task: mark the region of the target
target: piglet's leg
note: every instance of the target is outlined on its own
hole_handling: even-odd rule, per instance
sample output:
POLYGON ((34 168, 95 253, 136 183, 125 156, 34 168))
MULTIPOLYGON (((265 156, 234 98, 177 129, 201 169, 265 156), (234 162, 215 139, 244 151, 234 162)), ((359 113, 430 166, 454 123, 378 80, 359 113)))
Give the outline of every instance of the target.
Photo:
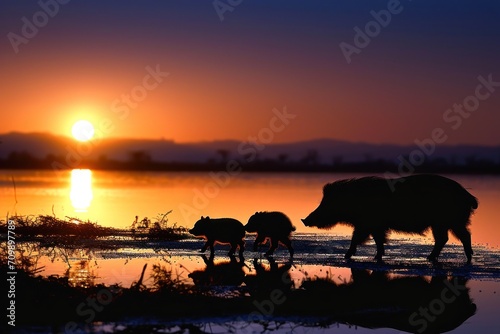
POLYGON ((241 240, 238 245, 239 245, 239 256, 242 257, 243 257, 243 253, 245 249, 245 241, 243 240, 241 240))
POLYGON ((258 250, 258 246, 265 240, 265 237, 259 235, 258 234, 254 243, 253 250, 256 251, 258 250))
POLYGON ((280 241, 287 247, 290 253, 290 256, 293 257, 294 251, 294 250, 291 244, 291 240, 288 238, 282 238, 280 241))
POLYGON ((277 248, 278 246, 278 239, 273 237, 272 239, 271 237, 271 245, 269 249, 265 254, 266 255, 272 255, 277 248))

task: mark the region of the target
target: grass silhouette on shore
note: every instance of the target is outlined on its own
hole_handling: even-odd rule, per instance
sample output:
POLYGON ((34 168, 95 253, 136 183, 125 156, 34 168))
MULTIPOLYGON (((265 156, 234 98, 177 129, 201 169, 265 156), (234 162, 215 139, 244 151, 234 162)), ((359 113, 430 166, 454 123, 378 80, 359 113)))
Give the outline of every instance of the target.
MULTIPOLYGON (((89 220, 85 221, 72 217, 59 218, 55 216, 45 215, 7 215, 7 220, 0 220, 0 231, 7 231, 7 227, 8 221, 14 221, 16 238, 18 240, 42 240, 46 241, 53 237, 59 240, 64 239, 64 244, 70 244, 73 242, 78 242, 84 239, 97 239, 107 237, 119 237, 142 238, 154 240, 162 240, 167 241, 184 239, 189 238, 188 229, 174 224, 168 224, 167 216, 171 211, 166 212, 168 213, 158 215, 150 225, 146 226, 123 228, 117 228, 105 227, 89 220), (79 238, 70 238, 75 236, 79 238)), ((150 222, 146 216, 144 219, 150 222)))

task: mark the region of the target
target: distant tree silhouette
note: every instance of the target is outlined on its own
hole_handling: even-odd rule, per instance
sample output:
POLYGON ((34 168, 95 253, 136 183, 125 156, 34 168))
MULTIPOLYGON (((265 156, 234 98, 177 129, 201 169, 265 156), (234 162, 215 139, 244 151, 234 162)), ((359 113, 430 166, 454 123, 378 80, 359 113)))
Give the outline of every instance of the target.
POLYGON ((465 159, 465 165, 471 167, 477 164, 477 160, 476 155, 473 154, 468 156, 465 159))
POLYGON ((227 162, 230 155, 230 154, 229 150, 223 149, 219 149, 216 151, 219 156, 220 156, 221 160, 222 164, 223 163, 227 162))
POLYGON ((442 157, 438 158, 437 158, 433 160, 434 167, 435 166, 447 166, 448 164, 448 160, 442 157))
MULTIPOLYGON (((179 161, 175 162, 155 161, 147 150, 138 149, 129 151, 125 159, 117 159, 107 156, 103 153, 93 158, 84 157, 78 165, 82 168, 87 168, 107 170, 143 170, 188 171, 204 171, 222 168, 231 158, 237 160, 248 172, 261 171, 328 172, 354 172, 365 173, 370 172, 381 173, 398 171, 399 161, 381 159, 367 154, 362 159, 355 161, 346 161, 345 156, 339 155, 330 155, 330 161, 321 162, 320 155, 316 149, 308 149, 297 159, 292 158, 289 153, 278 153, 273 157, 265 157, 260 152, 252 151, 239 155, 233 156, 232 151, 227 149, 214 150, 212 155, 204 162, 179 161)), ((454 173, 493 174, 498 175, 500 171, 500 150, 498 156, 485 157, 474 153, 464 156, 451 155, 447 157, 426 157, 422 163, 414 166, 414 173, 454 173)), ((42 157, 38 157, 29 151, 13 151, 0 154, 0 169, 52 169, 57 165, 59 169, 72 169, 65 161, 68 157, 63 153, 50 153, 42 157)), ((406 154, 403 158, 408 162, 410 157, 406 154)))
POLYGON ((338 166, 337 167, 342 165, 343 161, 343 156, 341 155, 335 155, 334 157, 333 155, 332 161, 334 166, 338 166))
POLYGON ((33 155, 26 151, 16 152, 18 151, 13 151, 8 155, 7 159, 10 163, 19 164, 21 165, 26 164, 32 164, 38 161, 37 160, 33 155))
POLYGON ((50 162, 55 161, 58 157, 56 155, 52 154, 47 154, 45 157, 45 161, 50 162))
POLYGON ((145 164, 149 164, 152 160, 152 159, 149 153, 145 151, 141 150, 136 150, 138 151, 131 151, 129 155, 129 161, 132 165, 137 166, 141 166, 145 164))
POLYGON ((312 165, 317 165, 319 162, 319 154, 317 150, 315 149, 309 149, 306 153, 306 155, 299 161, 302 163, 312 165))
POLYGON ((25 151, 20 152, 16 151, 11 151, 8 156, 8 160, 12 161, 16 161, 29 160, 33 158, 30 153, 29 153, 25 151))
POLYGON ((286 163, 289 157, 288 154, 284 153, 280 153, 282 154, 279 154, 277 158, 278 162, 282 164, 286 163))

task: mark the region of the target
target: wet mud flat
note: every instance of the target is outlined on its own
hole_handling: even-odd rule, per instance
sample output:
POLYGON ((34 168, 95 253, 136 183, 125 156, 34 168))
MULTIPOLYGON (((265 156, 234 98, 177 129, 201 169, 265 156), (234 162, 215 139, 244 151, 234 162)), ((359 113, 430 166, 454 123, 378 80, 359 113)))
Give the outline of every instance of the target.
POLYGON ((264 258, 265 246, 257 252, 246 251, 244 259, 227 257, 227 246, 218 245, 214 259, 199 256, 203 241, 192 239, 165 242, 127 238, 106 238, 92 244, 91 248, 82 248, 82 243, 64 248, 69 268, 58 273, 51 266, 45 248, 38 249, 40 271, 35 274, 19 273, 16 281, 17 325, 15 330, 19 332, 175 332, 179 333, 202 332, 328 332, 332 330, 349 332, 355 329, 380 328, 387 332, 434 333, 476 329, 496 319, 483 319, 482 315, 499 306, 500 254, 498 250, 476 245, 473 263, 468 266, 461 245, 446 245, 438 265, 424 260, 433 246, 429 242, 407 239, 392 239, 387 248, 387 255, 383 262, 373 260, 375 245, 370 243, 359 248, 359 253, 349 262, 343 258, 351 238, 318 234, 297 234, 294 238, 295 257, 291 260, 286 249, 280 247, 274 257, 264 258), (111 275, 106 270, 114 263, 126 268, 135 264, 133 278, 128 281, 119 274, 111 275), (82 276, 82 272, 93 273, 94 277, 82 276))

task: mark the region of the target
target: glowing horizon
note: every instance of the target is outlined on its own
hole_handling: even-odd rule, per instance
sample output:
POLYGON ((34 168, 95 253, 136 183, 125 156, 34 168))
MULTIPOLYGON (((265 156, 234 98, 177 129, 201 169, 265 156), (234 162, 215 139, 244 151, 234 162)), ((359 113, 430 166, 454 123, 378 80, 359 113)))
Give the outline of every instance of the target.
MULTIPOLYGON (((385 10, 386 4, 368 1, 328 3, 313 0, 306 3, 291 2, 284 6, 270 6, 258 1, 238 7, 222 22, 211 5, 189 6, 183 3, 162 3, 153 8, 124 2, 119 6, 93 1, 61 5, 57 14, 31 38, 17 46, 17 54, 8 39, 0 50, 2 73, 0 84, 4 96, 2 109, 8 122, 0 122, 0 132, 47 132, 65 136, 75 121, 87 118, 97 131, 110 130, 101 137, 156 139, 163 138, 183 143, 232 139, 245 140, 269 124, 273 109, 286 106, 298 119, 272 140, 277 143, 326 138, 358 142, 407 144, 430 137, 435 128, 447 130, 447 144, 500 145, 497 129, 499 123, 500 89, 499 44, 495 43, 499 29, 500 3, 471 4, 463 1, 457 4, 405 3, 387 26, 371 37, 357 32, 376 21, 371 13, 385 10), (464 111, 445 114, 457 104, 476 103, 468 98, 475 95, 479 77, 492 77, 489 97, 481 100, 473 112, 464 111), (340 45, 351 45, 359 50, 347 57, 340 45), (94 18, 96 10, 103 14, 94 18)), ((0 18, 4 24, 0 30, 5 35, 22 33, 23 17, 31 18, 40 8, 37 3, 21 4, 10 2, 1 5, 0 18)))

